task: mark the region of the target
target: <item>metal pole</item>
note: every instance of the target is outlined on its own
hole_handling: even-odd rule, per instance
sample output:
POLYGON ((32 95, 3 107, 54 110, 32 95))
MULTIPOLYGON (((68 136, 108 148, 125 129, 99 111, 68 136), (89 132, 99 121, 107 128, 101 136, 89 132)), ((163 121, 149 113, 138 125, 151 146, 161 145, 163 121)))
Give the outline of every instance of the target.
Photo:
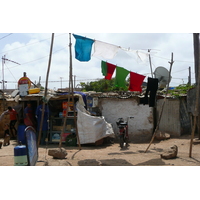
POLYGON ((151 61, 150 50, 151 49, 148 49, 149 55, 149 60, 151 72, 152 77, 153 79, 153 74, 151 61))
POLYGON ((188 85, 191 86, 191 67, 189 65, 189 74, 188 81, 188 85))
POLYGON ((5 58, 5 54, 2 58, 2 89, 4 93, 5 86, 4 88, 4 70, 5 58))
POLYGON ((74 75, 74 87, 75 89, 76 81, 76 75, 74 75))
POLYGON ((63 77, 60 77, 61 81, 61 91, 62 89, 62 81, 63 77))
POLYGON ((2 93, 3 97, 3 108, 5 111, 5 104, 4 91, 4 65, 5 59, 4 61, 5 54, 3 58, 2 56, 2 89, 3 95, 2 93))

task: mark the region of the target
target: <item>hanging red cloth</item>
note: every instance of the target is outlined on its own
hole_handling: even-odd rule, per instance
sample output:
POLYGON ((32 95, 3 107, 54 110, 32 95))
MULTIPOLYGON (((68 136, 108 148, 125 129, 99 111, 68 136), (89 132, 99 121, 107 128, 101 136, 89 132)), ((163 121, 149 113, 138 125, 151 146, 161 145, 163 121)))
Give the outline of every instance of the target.
POLYGON ((142 90, 141 86, 145 77, 145 76, 132 72, 130 72, 130 78, 129 91, 137 91, 142 92, 142 90))
POLYGON ((107 65, 107 76, 106 74, 105 79, 110 80, 111 80, 113 74, 115 69, 116 69, 116 65, 114 65, 110 63, 106 63, 107 65))

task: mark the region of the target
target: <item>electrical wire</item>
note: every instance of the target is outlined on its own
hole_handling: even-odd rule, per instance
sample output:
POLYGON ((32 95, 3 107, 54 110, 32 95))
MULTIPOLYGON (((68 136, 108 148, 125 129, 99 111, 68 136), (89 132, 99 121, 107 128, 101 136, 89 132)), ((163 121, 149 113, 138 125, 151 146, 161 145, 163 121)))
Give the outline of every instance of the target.
POLYGON ((14 76, 13 74, 7 66, 6 63, 4 64, 9 71, 10 73, 16 81, 17 83, 17 80, 14 76))
MULTIPOLYGON (((40 58, 30 61, 20 64, 20 65, 24 65, 37 61, 45 58, 49 56, 50 55, 46 55, 46 56, 40 58)), ((66 47, 63 48, 53 52, 52 54, 54 54, 64 49, 66 49, 66 47)), ((11 66, 9 69, 17 67, 18 66, 11 66)))
MULTIPOLYGON (((2 54, 12 51, 22 48, 32 45, 34 45, 41 42, 51 39, 52 38, 48 38, 46 39, 45 39, 35 42, 28 44, 27 44, 23 46, 12 49, 2 52, 0 54, 2 54)), ((57 37, 67 34, 65 33, 63 34, 58 35, 55 37, 57 37)))
POLYGON ((1 38, 0 39, 1 40, 13 34, 14 33, 9 33, 11 34, 8 34, 1 38))

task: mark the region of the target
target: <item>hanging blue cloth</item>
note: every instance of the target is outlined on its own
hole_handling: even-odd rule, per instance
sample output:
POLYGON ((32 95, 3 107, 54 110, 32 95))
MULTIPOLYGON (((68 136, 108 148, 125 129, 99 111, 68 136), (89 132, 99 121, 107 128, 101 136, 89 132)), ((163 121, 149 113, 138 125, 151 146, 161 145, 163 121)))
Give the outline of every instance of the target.
POLYGON ((91 57, 91 54, 92 46, 94 42, 94 40, 90 39, 77 35, 73 34, 74 38, 76 39, 75 48, 75 58, 80 61, 89 61, 91 57))

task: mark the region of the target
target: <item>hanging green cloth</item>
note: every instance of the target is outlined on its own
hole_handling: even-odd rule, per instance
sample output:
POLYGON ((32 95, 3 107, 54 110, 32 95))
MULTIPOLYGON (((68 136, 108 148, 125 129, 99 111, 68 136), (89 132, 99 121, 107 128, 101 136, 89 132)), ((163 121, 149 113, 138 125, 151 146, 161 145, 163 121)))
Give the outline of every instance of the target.
POLYGON ((121 67, 118 67, 117 65, 116 70, 115 84, 118 88, 119 87, 125 88, 126 87, 125 82, 125 80, 127 76, 127 75, 131 72, 121 67))
POLYGON ((105 79, 110 80, 111 80, 111 79, 116 67, 116 65, 113 65, 113 64, 102 61, 101 64, 101 69, 102 73, 105 77, 105 79))
POLYGON ((107 76, 107 65, 105 61, 101 61, 101 71, 104 76, 107 76))

